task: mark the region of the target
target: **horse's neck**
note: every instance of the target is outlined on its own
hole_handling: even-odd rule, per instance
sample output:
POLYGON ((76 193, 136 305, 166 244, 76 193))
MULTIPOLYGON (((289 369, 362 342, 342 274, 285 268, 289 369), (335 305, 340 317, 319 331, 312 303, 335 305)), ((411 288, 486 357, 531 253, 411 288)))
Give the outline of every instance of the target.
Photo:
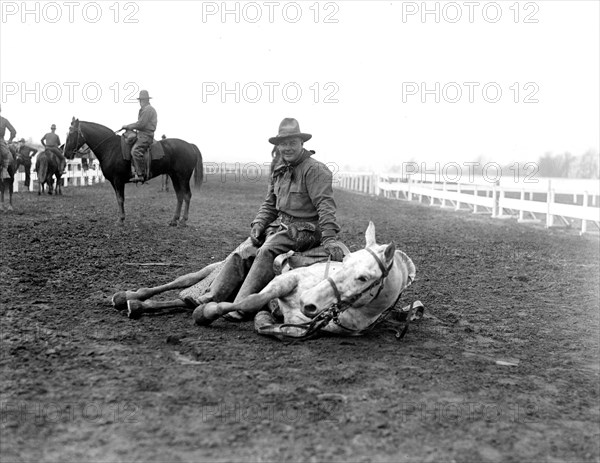
POLYGON ((111 151, 115 142, 119 137, 109 128, 96 124, 87 124, 81 127, 82 132, 88 145, 93 151, 101 164, 103 160, 103 157, 111 151))

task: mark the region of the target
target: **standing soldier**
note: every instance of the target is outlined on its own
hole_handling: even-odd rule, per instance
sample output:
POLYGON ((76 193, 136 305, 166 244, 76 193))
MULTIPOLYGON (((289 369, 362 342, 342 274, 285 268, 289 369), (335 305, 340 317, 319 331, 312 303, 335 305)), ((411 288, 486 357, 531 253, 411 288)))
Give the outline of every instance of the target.
POLYGON ((153 141, 154 134, 157 124, 157 112, 151 105, 149 100, 151 99, 147 90, 141 90, 138 99, 141 107, 138 113, 138 121, 134 123, 122 126, 123 130, 137 130, 137 139, 132 149, 132 160, 135 168, 135 172, 129 181, 132 182, 144 182, 146 179, 145 170, 144 154, 151 145, 153 141))
MULTIPOLYGON (((4 139, 6 129, 8 129, 10 133, 8 143, 11 143, 16 135, 16 131, 9 121, 0 115, 0 162, 1 174, 0 172, 1 179, 10 178, 8 171, 8 167, 12 164, 13 158, 8 147, 7 143, 4 139)), ((1 106, 0 111, 1 113, 1 106)))
POLYGON ((41 144, 43 145, 45 149, 53 153, 57 156, 59 163, 59 170, 63 173, 61 174, 66 174, 66 159, 63 155, 60 149, 60 140, 59 136, 55 133, 56 125, 52 123, 51 128, 51 132, 45 134, 41 140, 41 144))
POLYGON ((30 189, 30 178, 31 168, 32 164, 31 157, 37 153, 36 149, 26 144, 25 139, 21 138, 18 142, 16 147, 17 159, 17 169, 19 165, 23 165, 25 172, 25 180, 24 184, 25 188, 30 189))

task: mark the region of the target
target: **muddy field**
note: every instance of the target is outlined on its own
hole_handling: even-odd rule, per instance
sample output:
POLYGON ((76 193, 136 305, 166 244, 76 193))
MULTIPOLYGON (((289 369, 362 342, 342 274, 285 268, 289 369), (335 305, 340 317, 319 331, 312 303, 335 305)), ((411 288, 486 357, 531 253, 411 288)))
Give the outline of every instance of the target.
POLYGON ((353 251, 364 245, 364 231, 370 219, 375 223, 379 242, 394 241, 417 265, 417 281, 402 297, 404 305, 418 298, 426 305, 426 317, 399 342, 384 325, 362 338, 325 337, 293 345, 256 335, 250 322, 237 324, 219 320, 206 329, 194 326, 189 312, 150 316, 134 321, 111 309, 110 298, 117 291, 164 283, 222 258, 248 235, 249 224, 265 192, 264 182, 237 182, 210 176, 193 200, 188 228, 168 227, 175 194, 161 192, 158 178, 143 187, 126 187, 126 225, 116 226, 116 202, 110 184, 66 188, 62 197, 15 194, 16 211, 0 215, 2 233, 0 398, 1 460, 21 462, 180 461, 453 461, 482 462, 599 461, 599 245, 597 236, 580 236, 574 231, 544 227, 336 191, 343 239, 353 251), (145 266, 141 263, 163 263, 171 266, 145 266))

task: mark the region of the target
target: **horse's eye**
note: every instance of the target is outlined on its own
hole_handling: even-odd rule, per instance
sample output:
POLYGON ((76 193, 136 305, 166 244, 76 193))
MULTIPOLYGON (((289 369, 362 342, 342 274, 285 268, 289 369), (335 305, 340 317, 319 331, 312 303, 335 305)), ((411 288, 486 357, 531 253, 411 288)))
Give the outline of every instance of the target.
POLYGON ((367 280, 368 279, 364 276, 360 276, 356 278, 358 279, 357 280, 361 281, 362 282, 366 282, 367 280))

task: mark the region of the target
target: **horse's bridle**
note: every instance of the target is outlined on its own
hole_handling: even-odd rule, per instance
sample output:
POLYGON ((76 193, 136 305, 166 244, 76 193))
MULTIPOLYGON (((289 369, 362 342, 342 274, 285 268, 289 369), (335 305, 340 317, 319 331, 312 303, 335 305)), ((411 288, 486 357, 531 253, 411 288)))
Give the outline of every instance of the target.
POLYGON ((393 258, 389 267, 386 267, 379 257, 369 247, 364 249, 369 252, 376 261, 382 274, 382 276, 376 280, 370 285, 362 291, 344 301, 341 296, 336 284, 331 277, 327 277, 327 281, 332 288, 337 301, 336 304, 340 310, 344 306, 349 307, 366 293, 376 286, 380 284, 379 289, 373 298, 377 298, 383 288, 385 279, 388 275, 393 265, 393 258))
MULTIPOLYGON (((95 153, 101 145, 111 138, 115 134, 112 134, 107 137, 100 142, 96 147, 92 147, 87 140, 81 130, 79 124, 77 127, 77 134, 76 145, 74 146, 78 146, 80 137, 84 140, 84 143, 88 144, 88 145, 91 150, 91 151, 95 153)), ((76 152, 78 148, 73 149, 73 153, 77 153, 76 152)))
POLYGON ((331 322, 343 329, 354 334, 360 334, 370 330, 383 320, 383 319, 395 306, 401 295, 401 293, 395 302, 378 316, 376 320, 367 327, 361 330, 352 329, 345 326, 340 322, 339 317, 343 312, 366 293, 376 286, 380 285, 378 291, 372 299, 377 298, 381 292, 384 286, 385 280, 394 264, 393 258, 390 265, 386 267, 379 257, 370 248, 365 248, 375 259, 382 273, 381 277, 376 280, 365 289, 350 298, 343 300, 337 286, 331 277, 327 276, 327 281, 331 286, 338 301, 328 308, 322 311, 309 322, 298 324, 282 324, 281 327, 289 327, 302 328, 306 329, 304 334, 295 338, 296 341, 308 339, 312 337, 321 329, 331 322))

